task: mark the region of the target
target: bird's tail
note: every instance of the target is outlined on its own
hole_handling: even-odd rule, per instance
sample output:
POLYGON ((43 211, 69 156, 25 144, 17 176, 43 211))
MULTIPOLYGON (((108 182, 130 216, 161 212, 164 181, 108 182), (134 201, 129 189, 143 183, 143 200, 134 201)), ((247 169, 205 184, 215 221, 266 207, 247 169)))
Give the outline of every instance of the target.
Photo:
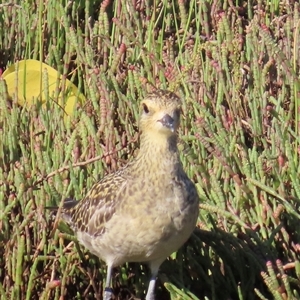
POLYGON ((70 198, 66 198, 64 201, 63 205, 63 209, 66 210, 68 210, 76 206, 78 202, 77 200, 70 198))
POLYGON ((68 212, 74 207, 75 207, 78 202, 78 201, 75 200, 70 198, 66 198, 63 203, 62 206, 61 212, 58 217, 57 212, 60 206, 49 206, 45 207, 48 211, 54 212, 53 217, 54 215, 54 224, 59 227, 60 231, 72 234, 72 223, 71 216, 68 212), (59 221, 63 221, 64 222, 59 222, 59 221))
MULTIPOLYGON (((78 202, 78 201, 71 198, 66 198, 64 201, 62 209, 64 210, 68 210, 76 206, 78 202)), ((59 207, 60 206, 46 206, 45 209, 52 211, 57 211, 59 207)))

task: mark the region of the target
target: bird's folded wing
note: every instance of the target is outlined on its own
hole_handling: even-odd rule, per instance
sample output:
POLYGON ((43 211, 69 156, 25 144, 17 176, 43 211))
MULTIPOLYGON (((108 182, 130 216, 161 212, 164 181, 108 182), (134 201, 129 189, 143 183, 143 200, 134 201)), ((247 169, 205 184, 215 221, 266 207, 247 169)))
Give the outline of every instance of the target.
POLYGON ((111 219, 115 212, 121 201, 121 197, 117 197, 126 183, 126 179, 119 172, 117 173, 111 174, 105 177, 94 185, 85 198, 80 201, 76 206, 69 209, 64 210, 63 213, 65 215, 64 219, 67 220, 71 227, 77 231, 85 232, 92 236, 101 236, 105 231, 105 224, 111 219))

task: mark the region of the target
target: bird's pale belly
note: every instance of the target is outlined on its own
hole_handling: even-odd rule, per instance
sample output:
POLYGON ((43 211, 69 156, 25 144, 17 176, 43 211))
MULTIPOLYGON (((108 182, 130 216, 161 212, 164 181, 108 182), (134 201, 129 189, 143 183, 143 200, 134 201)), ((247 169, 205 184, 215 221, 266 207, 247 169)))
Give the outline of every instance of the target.
POLYGON ((106 231, 103 235, 92 238, 89 234, 82 232, 77 232, 77 236, 80 243, 90 250, 91 252, 105 261, 111 261, 115 267, 125 262, 145 262, 154 260, 168 256, 182 246, 194 229, 197 216, 194 211, 190 211, 182 212, 179 218, 179 213, 172 216, 165 214, 158 217, 149 217, 145 216, 142 223, 140 218, 127 219, 127 222, 124 222, 124 215, 120 219, 116 214, 107 225, 106 231), (119 222, 123 223, 119 227, 119 222), (184 213, 184 218, 181 217, 184 213))

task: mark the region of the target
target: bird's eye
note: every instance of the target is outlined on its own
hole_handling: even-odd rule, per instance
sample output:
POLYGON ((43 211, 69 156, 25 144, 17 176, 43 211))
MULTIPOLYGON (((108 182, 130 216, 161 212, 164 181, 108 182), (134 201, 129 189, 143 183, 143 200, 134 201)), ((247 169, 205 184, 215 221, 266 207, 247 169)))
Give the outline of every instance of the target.
POLYGON ((181 112, 180 109, 176 109, 175 111, 175 115, 178 117, 180 117, 181 112))
POLYGON ((143 104, 143 110, 147 115, 149 113, 149 109, 146 104, 143 104))

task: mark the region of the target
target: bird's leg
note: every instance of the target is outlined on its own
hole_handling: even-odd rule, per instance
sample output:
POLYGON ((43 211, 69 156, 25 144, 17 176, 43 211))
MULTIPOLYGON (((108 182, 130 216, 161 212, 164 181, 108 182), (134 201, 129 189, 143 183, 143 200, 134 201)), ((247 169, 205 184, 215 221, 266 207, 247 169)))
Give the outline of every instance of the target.
POLYGON ((152 274, 151 277, 149 284, 148 291, 147 290, 146 300, 155 300, 155 289, 156 275, 158 274, 152 274))
POLYGON ((162 259, 159 260, 150 262, 149 267, 150 265, 151 272, 151 276, 149 284, 148 289, 146 296, 146 300, 155 300, 155 285, 156 279, 158 272, 160 266, 163 261, 162 259))
POLYGON ((103 300, 111 300, 111 299, 113 292, 112 288, 111 287, 111 281, 112 271, 112 267, 113 266, 109 265, 107 267, 107 272, 106 281, 105 285, 104 296, 103 300))

